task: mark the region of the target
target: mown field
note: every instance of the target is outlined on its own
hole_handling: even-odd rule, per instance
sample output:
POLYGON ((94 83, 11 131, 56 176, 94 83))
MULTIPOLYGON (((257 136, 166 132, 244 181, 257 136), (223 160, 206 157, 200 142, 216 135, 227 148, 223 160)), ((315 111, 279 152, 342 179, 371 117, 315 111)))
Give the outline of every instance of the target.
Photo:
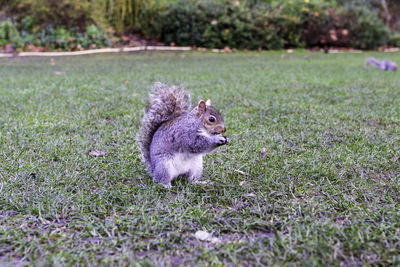
POLYGON ((400 63, 400 53, 329 54, 301 52, 293 53, 275 52, 222 54, 189 52, 185 53, 150 53, 53 58, 26 58, 0 59, 0 265, 155 265, 159 266, 198 265, 323 265, 327 266, 400 265, 400 75, 363 67, 366 57, 387 58, 400 63), (183 85, 192 92, 192 102, 210 98, 225 118, 230 144, 205 157, 203 179, 211 181, 204 185, 193 185, 182 179, 174 180, 172 189, 166 189, 152 182, 140 160, 136 137, 151 84, 157 81, 183 85), (207 231, 215 238, 209 241, 196 239, 195 233, 200 230, 207 231), (100 157, 88 155, 91 150, 105 151, 107 155, 100 157))

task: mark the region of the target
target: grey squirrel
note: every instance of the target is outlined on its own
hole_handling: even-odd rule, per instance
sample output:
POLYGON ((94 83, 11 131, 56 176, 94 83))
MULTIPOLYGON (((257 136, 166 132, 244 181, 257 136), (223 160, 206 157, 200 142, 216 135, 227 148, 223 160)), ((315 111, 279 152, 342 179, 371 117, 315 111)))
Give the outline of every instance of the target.
POLYGON ((397 64, 391 61, 387 60, 378 61, 378 60, 372 57, 371 57, 367 59, 365 65, 366 63, 366 66, 370 65, 374 65, 378 67, 382 70, 391 71, 397 71, 398 66, 397 65, 397 64))
POLYGON ((203 156, 220 146, 228 144, 230 141, 228 137, 222 135, 226 130, 223 118, 220 114, 212 105, 210 100, 205 101, 201 100, 196 107, 190 110, 191 103, 189 94, 181 86, 170 86, 158 82, 153 85, 150 95, 150 101, 146 109, 139 132, 139 136, 138 140, 141 152, 142 158, 154 180, 167 188, 171 188, 171 181, 180 175, 186 175, 190 182, 196 182, 201 176, 203 168, 203 156))

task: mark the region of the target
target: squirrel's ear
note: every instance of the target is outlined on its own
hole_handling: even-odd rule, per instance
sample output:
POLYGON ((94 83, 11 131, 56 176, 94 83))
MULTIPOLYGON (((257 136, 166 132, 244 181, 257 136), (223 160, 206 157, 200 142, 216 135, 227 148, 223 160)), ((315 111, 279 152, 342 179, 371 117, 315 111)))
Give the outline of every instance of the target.
POLYGON ((198 115, 202 115, 206 110, 206 102, 203 100, 201 100, 198 105, 198 115))
POLYGON ((207 107, 208 106, 211 106, 212 104, 210 99, 209 98, 206 102, 207 107))

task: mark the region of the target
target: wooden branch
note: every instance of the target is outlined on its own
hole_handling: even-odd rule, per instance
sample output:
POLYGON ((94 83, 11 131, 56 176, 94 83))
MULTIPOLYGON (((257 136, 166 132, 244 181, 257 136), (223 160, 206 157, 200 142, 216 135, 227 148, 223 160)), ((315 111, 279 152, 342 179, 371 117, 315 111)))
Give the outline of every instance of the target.
POLYGON ((385 13, 386 20, 386 24, 389 28, 391 25, 390 26, 391 21, 391 17, 392 18, 389 12, 387 5, 386 0, 381 0, 381 3, 385 13))

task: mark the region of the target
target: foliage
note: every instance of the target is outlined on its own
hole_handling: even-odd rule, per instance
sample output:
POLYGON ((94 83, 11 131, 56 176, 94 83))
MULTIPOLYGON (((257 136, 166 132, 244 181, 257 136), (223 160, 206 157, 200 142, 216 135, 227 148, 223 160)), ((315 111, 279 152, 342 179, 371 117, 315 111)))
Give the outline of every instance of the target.
POLYGON ((14 24, 9 21, 0 22, 0 46, 5 46, 6 44, 10 44, 15 48, 25 48, 32 49, 32 45, 35 48, 47 49, 78 50, 84 48, 93 48, 106 46, 110 46, 110 43, 107 34, 103 32, 100 28, 94 25, 90 25, 84 33, 77 31, 77 29, 71 31, 62 27, 54 28, 51 24, 42 30, 34 25, 34 17, 28 16, 21 21, 21 30, 19 33, 14 24))
MULTIPOLYGON (((267 0, 263 1, 213 0, 57 0, 9 0, 8 10, 14 12, 14 22, 21 35, 24 45, 41 43, 57 49, 69 49, 77 46, 90 47, 90 42, 98 47, 109 43, 102 34, 95 34, 95 40, 85 33, 90 25, 95 25, 110 34, 139 33, 146 38, 164 42, 168 44, 198 46, 212 48, 266 49, 280 49, 286 47, 340 46, 367 49, 375 48, 388 42, 390 33, 377 14, 378 1, 369 1, 368 9, 361 5, 362 0, 356 0, 340 5, 338 1, 308 0, 293 0, 287 1, 267 0)), ((13 42, 15 47, 21 44, 13 42)))
MULTIPOLYGON (((155 39, 159 40, 160 33, 165 22, 162 20, 165 19, 164 12, 170 7, 165 5, 167 1, 149 1, 142 5, 142 8, 138 14, 138 23, 135 27, 138 32, 145 35, 146 37, 155 39)), ((187 4, 190 5, 189 1, 187 4)))
POLYGON ((12 47, 15 48, 19 47, 22 43, 22 40, 20 35, 18 31, 12 22, 8 20, 4 20, 6 21, 0 22, 0 46, 4 46, 7 44, 11 44, 12 47))
POLYGON ((145 36, 158 39, 167 43, 173 43, 179 45, 193 45, 214 48, 221 48, 228 47, 232 48, 263 49, 279 49, 284 47, 323 46, 347 46, 365 49, 375 48, 387 41, 389 31, 375 13, 358 6, 345 9, 338 7, 334 2, 293 0, 282 3, 271 1, 267 3, 254 2, 250 3, 228 0, 223 1, 177 1, 168 4, 156 20, 152 18, 153 24, 141 24, 141 31, 145 36))
MULTIPOLYGON (((38 41, 35 45, 57 49, 68 50, 76 50, 82 48, 93 48, 105 46, 109 46, 110 44, 107 35, 101 31, 102 30, 94 25, 90 25, 85 33, 71 32, 64 28, 55 28, 49 27, 37 33, 35 37, 38 41)), ((29 42, 24 44, 26 45, 30 43, 29 42)))
POLYGON ((140 26, 141 22, 140 17, 144 14, 150 15, 154 8, 156 11, 158 6, 162 5, 162 1, 150 0, 100 0, 104 2, 105 8, 105 14, 106 18, 110 25, 114 26, 117 32, 120 33, 127 31, 137 30, 140 26))
POLYGON ((400 47, 400 34, 398 31, 397 33, 393 33, 390 35, 390 39, 389 39, 388 43, 390 46, 399 47, 400 47))
POLYGON ((96 22, 96 18, 92 14, 94 13, 93 9, 97 6, 89 0, 20 0, 16 1, 12 1, 15 3, 9 12, 17 15, 16 19, 18 22, 31 15, 35 20, 35 25, 43 29, 50 25, 55 28, 60 27, 64 27, 68 29, 73 28, 77 28, 81 31, 84 31, 87 24, 96 22))
POLYGON ((109 46, 108 36, 102 31, 102 29, 94 25, 90 25, 87 29, 86 33, 85 38, 87 38, 88 43, 93 44, 95 44, 101 46, 109 46))
POLYGON ((267 49, 282 48, 284 40, 278 36, 273 28, 269 27, 267 19, 268 15, 268 10, 263 7, 261 9, 238 2, 230 1, 203 1, 199 2, 191 1, 178 1, 173 3, 169 3, 161 13, 159 19, 160 25, 142 25, 142 30, 144 34, 168 43, 174 43, 178 45, 192 45, 213 48, 222 48, 226 47, 255 49, 262 48, 267 49))
POLYGON ((346 14, 349 18, 350 21, 354 20, 350 27, 350 30, 352 34, 352 41, 354 46, 358 48, 364 49, 368 49, 375 48, 379 46, 387 43, 390 33, 390 31, 378 17, 375 13, 364 7, 360 7, 350 11, 346 14))
POLYGON ((113 27, 120 34, 126 31, 131 31, 136 29, 140 26, 139 19, 140 15, 144 12, 149 12, 151 9, 163 4, 166 1, 158 0, 9 0, 7 11, 10 15, 16 16, 18 21, 22 20, 27 16, 31 16, 35 18, 35 24, 43 29, 50 24, 54 27, 63 27, 68 29, 77 28, 81 31, 84 31, 88 25, 95 24, 105 28, 109 26, 113 27))
POLYGON ((374 12, 360 6, 348 6, 344 8, 333 6, 329 8, 318 10, 312 10, 312 12, 307 12, 307 19, 304 19, 303 29, 304 27, 303 39, 308 46, 334 46, 351 47, 363 49, 371 49, 387 43, 390 31, 383 23, 374 12))

